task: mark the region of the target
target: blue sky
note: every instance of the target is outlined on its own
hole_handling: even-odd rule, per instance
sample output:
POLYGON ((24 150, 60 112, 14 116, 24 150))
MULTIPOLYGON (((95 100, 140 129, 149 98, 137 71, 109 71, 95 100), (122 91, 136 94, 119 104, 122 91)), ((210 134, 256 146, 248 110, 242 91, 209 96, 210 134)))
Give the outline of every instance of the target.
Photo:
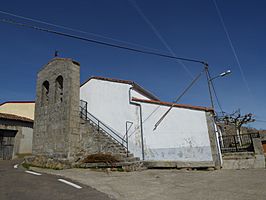
MULTIPOLYGON (((233 72, 230 76, 214 80, 214 83, 224 111, 230 112, 240 108, 242 113, 254 113, 256 118, 266 121, 266 96, 265 89, 266 81, 265 77, 266 71, 265 41, 266 29, 265 25, 266 15, 266 2, 262 0, 216 0, 240 64, 239 67, 214 4, 214 0, 136 0, 137 5, 156 30, 177 56, 199 59, 209 62, 211 74, 214 76, 230 68, 233 72), (244 76, 240 71, 241 66, 244 76)), ((60 57, 70 57, 81 63, 81 83, 93 75, 132 80, 143 86, 164 101, 173 101, 191 81, 191 76, 178 61, 148 55, 144 55, 89 43, 7 24, 0 23, 0 56, 1 60, 0 87, 0 102, 12 100, 34 100, 36 76, 38 70, 52 58, 55 50, 59 50, 60 57)), ((68 27, 151 48, 167 54, 171 54, 167 48, 129 0, 49 1, 18 1, 10 0, 2 2, 0 11, 3 11, 68 27)), ((202 76, 195 86, 186 95, 179 103, 206 106, 210 106, 206 81, 206 77, 202 76)), ((63 29, 16 18, 0 13, 0 18, 7 18, 55 30, 90 38, 123 45, 123 43, 86 34, 63 29)), ((201 72, 203 65, 184 62, 185 65, 194 76, 201 72)), ((266 128, 266 123, 256 122, 251 125, 260 128, 266 128)), ((132 47, 143 48, 136 46, 129 45, 132 47)))

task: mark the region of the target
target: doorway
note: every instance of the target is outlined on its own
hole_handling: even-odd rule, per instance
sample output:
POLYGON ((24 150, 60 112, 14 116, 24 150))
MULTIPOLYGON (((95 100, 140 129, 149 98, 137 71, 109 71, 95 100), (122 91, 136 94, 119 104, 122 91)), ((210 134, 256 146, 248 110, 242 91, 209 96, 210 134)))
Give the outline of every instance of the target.
POLYGON ((14 144, 15 138, 17 131, 18 130, 10 130, 0 129, 0 160, 11 160, 13 156, 14 144))

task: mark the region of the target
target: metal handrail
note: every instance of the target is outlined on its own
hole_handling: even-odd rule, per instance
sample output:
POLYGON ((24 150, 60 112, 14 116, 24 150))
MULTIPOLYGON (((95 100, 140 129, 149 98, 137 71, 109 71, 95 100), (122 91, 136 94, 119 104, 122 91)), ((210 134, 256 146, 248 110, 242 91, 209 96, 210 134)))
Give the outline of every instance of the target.
MULTIPOLYGON (((253 132, 249 133, 239 134, 239 136, 251 136, 249 137, 253 138, 259 138, 260 136, 259 132, 253 132)), ((225 135, 221 136, 225 138, 226 137, 238 136, 237 134, 232 134, 234 135, 225 135)))
POLYGON ((230 152, 246 152, 244 151, 250 152, 254 151, 253 141, 252 138, 258 138, 260 137, 259 133, 245 133, 247 134, 232 135, 228 135, 220 136, 219 138, 221 149, 221 150, 223 153, 230 152))
POLYGON ((87 102, 82 100, 80 100, 81 104, 80 109, 80 116, 81 118, 86 120, 93 124, 97 127, 98 133, 100 130, 102 131, 109 136, 118 143, 122 146, 126 148, 127 152, 128 152, 128 141, 127 137, 126 140, 123 138, 117 133, 93 115, 87 111, 87 102), (83 103, 86 106, 82 106, 83 103))

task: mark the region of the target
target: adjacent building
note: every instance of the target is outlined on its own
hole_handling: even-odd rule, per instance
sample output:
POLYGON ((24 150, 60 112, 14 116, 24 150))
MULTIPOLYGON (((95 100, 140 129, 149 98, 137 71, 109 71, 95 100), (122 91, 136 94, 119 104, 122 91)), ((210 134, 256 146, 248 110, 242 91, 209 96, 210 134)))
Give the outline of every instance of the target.
POLYGON ((28 155, 32 153, 32 148, 33 126, 33 120, 28 118, 15 115, 11 114, 0 113, 0 160, 8 160, 16 157, 20 155, 22 156, 24 155, 28 155))
POLYGON ((34 120, 34 114, 35 102, 33 101, 8 101, 1 104, 0 105, 0 113, 3 113, 17 115, 19 116, 28 118, 34 120))

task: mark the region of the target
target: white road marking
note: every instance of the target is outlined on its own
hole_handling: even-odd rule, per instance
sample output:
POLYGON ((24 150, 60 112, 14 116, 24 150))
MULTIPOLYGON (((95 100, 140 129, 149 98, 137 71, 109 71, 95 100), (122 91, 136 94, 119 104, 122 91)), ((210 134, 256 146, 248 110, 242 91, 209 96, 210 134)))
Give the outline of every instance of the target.
POLYGON ((17 169, 18 168, 18 164, 14 165, 14 168, 17 169))
POLYGON ((63 179, 58 179, 58 181, 65 183, 74 187, 78 189, 81 189, 82 187, 76 184, 70 182, 63 179))
POLYGON ((27 173, 39 176, 42 175, 42 174, 31 171, 24 171, 27 173))

